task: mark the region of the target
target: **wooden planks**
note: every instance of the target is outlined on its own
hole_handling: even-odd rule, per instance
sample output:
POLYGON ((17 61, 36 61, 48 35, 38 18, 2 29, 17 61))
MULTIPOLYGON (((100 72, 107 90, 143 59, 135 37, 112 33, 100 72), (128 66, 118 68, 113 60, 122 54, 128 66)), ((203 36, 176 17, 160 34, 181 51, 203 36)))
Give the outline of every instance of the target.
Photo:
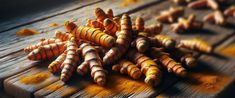
POLYGON ((136 3, 132 6, 127 8, 123 8, 118 5, 122 2, 120 1, 110 1, 100 2, 96 4, 93 5, 95 6, 89 6, 81 8, 78 10, 73 11, 69 12, 64 15, 60 15, 37 22, 26 26, 27 27, 32 28, 36 28, 41 31, 46 31, 51 33, 45 33, 38 35, 26 37, 16 37, 15 32, 22 28, 20 28, 14 29, 6 32, 0 33, 0 37, 2 37, 0 40, 1 51, 0 52, 0 60, 1 64, 0 67, 1 71, 0 76, 0 82, 11 75, 18 73, 23 70, 25 70, 33 66, 35 65, 30 63, 33 63, 26 59, 24 52, 23 53, 22 48, 26 47, 27 45, 32 44, 38 42, 40 38, 45 37, 50 37, 54 35, 52 32, 56 30, 64 30, 63 26, 59 26, 55 28, 48 27, 48 24, 54 22, 58 23, 62 25, 64 21, 72 18, 77 19, 79 19, 78 24, 85 24, 86 20, 86 19, 90 18, 94 18, 94 14, 93 16, 92 13, 96 7, 102 7, 105 5, 109 5, 105 7, 116 9, 114 11, 116 15, 119 15, 123 13, 129 13, 141 8, 147 5, 147 6, 150 5, 155 4, 160 1, 152 0, 150 0, 146 2, 142 1, 136 3), (24 65, 19 66, 19 65, 25 63, 24 65), (84 13, 79 15, 78 14, 78 13, 84 13), (112 5, 109 4, 112 2, 112 5), (86 17, 88 17, 87 18, 83 18, 86 17))
POLYGON ((48 64, 44 62, 44 64, 38 64, 39 67, 35 67, 20 73, 10 77, 8 79, 4 80, 4 91, 8 94, 14 97, 18 97, 29 98, 33 97, 33 93, 38 90, 60 79, 49 72, 47 70, 45 67, 45 65, 48 64), (43 65, 44 67, 42 67, 43 65))

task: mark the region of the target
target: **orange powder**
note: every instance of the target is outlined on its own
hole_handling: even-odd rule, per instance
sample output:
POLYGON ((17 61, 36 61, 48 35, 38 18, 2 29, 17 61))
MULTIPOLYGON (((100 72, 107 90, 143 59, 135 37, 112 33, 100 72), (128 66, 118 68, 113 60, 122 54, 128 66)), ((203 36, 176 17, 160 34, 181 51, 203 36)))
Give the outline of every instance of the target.
POLYGON ((48 86, 45 88, 46 90, 55 91, 62 87, 64 84, 65 83, 61 83, 59 84, 52 84, 48 86))
POLYGON ((231 46, 224 48, 219 49, 219 53, 220 52, 225 55, 230 56, 235 56, 235 45, 231 45, 231 46))
POLYGON ((51 27, 56 27, 60 25, 57 23, 52 23, 48 26, 51 27))
POLYGON ((123 0, 121 4, 120 5, 121 7, 125 7, 131 4, 136 3, 139 1, 137 0, 123 0))
POLYGON ((49 78, 50 74, 45 72, 40 72, 42 73, 39 73, 29 76, 22 77, 20 80, 21 83, 28 84, 36 84, 40 83, 44 81, 48 78, 49 78))
POLYGON ((192 87, 200 91, 208 93, 214 93, 220 91, 222 88, 223 90, 223 87, 231 81, 231 80, 232 79, 227 76, 215 74, 207 73, 191 73, 190 76, 191 78, 190 79, 195 82, 197 82, 191 86, 194 86, 192 87))
POLYGON ((111 75, 108 80, 111 81, 107 83, 105 87, 103 87, 93 84, 94 85, 89 85, 84 89, 87 94, 91 95, 95 95, 99 97, 105 97, 110 96, 116 94, 128 94, 139 93, 153 91, 153 89, 149 86, 146 84, 145 83, 134 80, 131 80, 131 79, 116 75, 111 75))
POLYGON ((27 28, 25 28, 21 30, 16 33, 17 36, 28 36, 38 34, 40 34, 40 32, 27 28))

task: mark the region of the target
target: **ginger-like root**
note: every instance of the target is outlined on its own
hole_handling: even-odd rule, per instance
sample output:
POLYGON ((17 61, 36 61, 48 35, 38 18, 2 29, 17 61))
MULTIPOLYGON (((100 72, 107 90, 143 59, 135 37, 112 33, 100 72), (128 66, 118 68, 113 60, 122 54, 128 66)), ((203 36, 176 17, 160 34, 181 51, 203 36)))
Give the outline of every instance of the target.
POLYGON ((190 8, 197 9, 201 8, 208 7, 212 8, 214 10, 218 10, 220 8, 218 3, 217 0, 199 0, 192 2, 188 4, 189 9, 190 8))
POLYGON ((221 11, 216 11, 207 15, 203 18, 203 21, 208 22, 214 23, 218 25, 225 25, 226 24, 226 20, 225 17, 221 11))
POLYGON ((72 36, 72 35, 68 33, 64 33, 60 31, 55 31, 55 36, 58 40, 59 39, 63 41, 66 41, 70 39, 72 36))
POLYGON ((169 23, 173 23, 174 22, 180 17, 184 14, 184 9, 181 7, 170 7, 169 10, 163 11, 161 12, 159 16, 156 17, 156 20, 160 22, 169 23))
POLYGON ((163 25, 160 23, 154 23, 156 24, 152 24, 148 26, 147 25, 144 29, 144 32, 147 32, 149 34, 146 36, 152 36, 158 34, 160 34, 161 33, 163 29, 163 25))
POLYGON ((162 46, 166 48, 171 49, 175 48, 176 42, 174 39, 169 36, 160 34, 158 35, 157 35, 153 37, 151 37, 149 38, 152 45, 156 46, 157 45, 158 46, 162 46))
POLYGON ((88 73, 89 68, 88 70, 89 66, 89 62, 88 61, 84 61, 84 62, 80 64, 77 68, 77 73, 81 75, 85 75, 87 73, 88 73))
POLYGON ((105 12, 100 8, 96 8, 95 11, 95 15, 98 21, 102 22, 103 24, 104 19, 109 18, 105 12))
POLYGON ((54 73, 60 70, 61 69, 61 65, 64 61, 66 57, 66 53, 65 52, 61 54, 61 55, 56 58, 56 60, 55 60, 51 63, 49 64, 48 69, 49 72, 54 73))
POLYGON ((134 79, 139 79, 141 75, 141 72, 139 68, 131 62, 129 60, 123 59, 125 60, 122 60, 118 62, 116 63, 118 64, 113 65, 112 68, 113 71, 120 72, 122 74, 127 74, 134 79))
POLYGON ((113 11, 112 9, 108 9, 106 13, 109 19, 113 20, 114 16, 113 11))
POLYGON ((97 28, 101 30, 104 30, 104 26, 102 22, 101 24, 101 22, 96 20, 92 20, 88 19, 87 21, 87 25, 88 27, 97 28))
POLYGON ((104 25, 105 30, 109 31, 110 33, 108 34, 114 36, 117 31, 118 31, 118 27, 116 23, 108 18, 106 18, 103 23, 104 25))
POLYGON ((235 6, 232 6, 230 7, 224 11, 224 15, 228 17, 234 17, 235 19, 235 6))

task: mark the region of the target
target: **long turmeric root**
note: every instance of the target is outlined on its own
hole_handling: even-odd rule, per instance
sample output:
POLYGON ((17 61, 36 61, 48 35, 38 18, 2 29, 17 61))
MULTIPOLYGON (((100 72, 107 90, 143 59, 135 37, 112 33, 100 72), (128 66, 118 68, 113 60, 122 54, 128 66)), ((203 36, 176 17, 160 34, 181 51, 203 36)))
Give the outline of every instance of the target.
POLYGON ((66 57, 66 53, 65 52, 63 53, 59 56, 56 58, 56 60, 51 63, 48 67, 48 71, 53 73, 59 70, 61 65, 64 61, 66 57))

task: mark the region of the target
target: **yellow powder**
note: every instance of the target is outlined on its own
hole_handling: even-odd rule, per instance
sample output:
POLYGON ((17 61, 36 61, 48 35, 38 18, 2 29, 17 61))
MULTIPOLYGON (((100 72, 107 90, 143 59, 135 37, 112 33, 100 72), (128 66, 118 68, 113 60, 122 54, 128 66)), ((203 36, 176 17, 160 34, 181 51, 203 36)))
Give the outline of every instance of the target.
POLYGON ((39 73, 29 76, 22 77, 20 80, 21 83, 28 84, 36 84, 40 83, 44 81, 48 78, 49 78, 50 74, 45 72, 40 72, 42 73, 39 73))
POLYGON ((231 45, 231 46, 224 48, 219 49, 219 53, 220 52, 225 55, 230 56, 235 56, 235 45, 231 45))
POLYGON ((17 36, 28 36, 38 34, 40 34, 40 32, 27 28, 25 28, 21 30, 16 33, 17 36))
POLYGON ((121 4, 120 5, 121 7, 125 7, 131 4, 136 3, 139 1, 137 0, 123 0, 121 4))
POLYGON ((192 84, 193 88, 194 88, 200 91, 202 91, 208 93, 214 93, 220 90, 230 81, 232 81, 230 80, 232 79, 227 76, 221 75, 210 73, 191 73, 190 77, 192 77, 189 79, 195 82, 193 86, 192 84))
POLYGON ((110 75, 108 78, 108 80, 106 86, 104 87, 99 86, 95 84, 89 85, 84 89, 86 93, 88 93, 90 95, 95 95, 99 97, 103 97, 107 96, 106 97, 111 95, 112 94, 129 94, 138 93, 147 92, 153 90, 151 87, 146 84, 142 82, 140 82, 136 80, 134 80, 120 76, 116 75, 110 75))
POLYGON ((48 26, 51 27, 56 27, 60 25, 57 23, 52 23, 48 26))
POLYGON ((63 83, 59 84, 52 84, 48 86, 45 88, 46 90, 55 91, 62 87, 63 85, 63 83))

